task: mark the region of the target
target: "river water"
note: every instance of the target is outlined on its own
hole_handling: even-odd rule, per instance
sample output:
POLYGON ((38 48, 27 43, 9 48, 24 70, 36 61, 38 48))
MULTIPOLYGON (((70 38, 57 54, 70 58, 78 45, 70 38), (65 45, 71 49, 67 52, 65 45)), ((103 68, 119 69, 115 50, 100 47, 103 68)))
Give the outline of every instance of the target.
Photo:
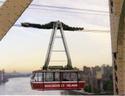
POLYGON ((0 87, 0 95, 56 95, 61 96, 63 94, 64 96, 64 91, 57 90, 55 91, 42 91, 32 90, 30 84, 30 78, 28 77, 22 77, 24 78, 20 77, 22 78, 13 78, 9 79, 9 81, 4 84, 1 84, 0 87))

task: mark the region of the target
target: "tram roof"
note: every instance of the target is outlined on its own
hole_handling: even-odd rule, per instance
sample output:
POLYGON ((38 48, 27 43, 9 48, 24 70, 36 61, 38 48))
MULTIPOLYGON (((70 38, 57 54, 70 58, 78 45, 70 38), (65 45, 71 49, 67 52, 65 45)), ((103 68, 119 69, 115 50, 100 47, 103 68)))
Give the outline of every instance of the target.
POLYGON ((37 70, 33 71, 33 73, 42 72, 83 72, 80 70, 37 70))

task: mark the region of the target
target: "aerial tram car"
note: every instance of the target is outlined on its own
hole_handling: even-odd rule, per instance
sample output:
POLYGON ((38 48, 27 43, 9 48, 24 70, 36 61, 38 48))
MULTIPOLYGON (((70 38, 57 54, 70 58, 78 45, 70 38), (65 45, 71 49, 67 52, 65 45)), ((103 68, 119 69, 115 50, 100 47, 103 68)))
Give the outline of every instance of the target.
MULTIPOLYGON (((71 60, 67 46, 63 30, 73 31, 78 30, 83 30, 83 28, 70 27, 59 21, 55 21, 57 22, 51 22, 47 24, 42 25, 38 24, 24 23, 22 23, 22 26, 27 27, 31 27, 43 29, 51 29, 53 28, 49 44, 49 46, 46 58, 45 63, 42 69, 33 71, 32 74, 31 81, 31 85, 32 89, 37 90, 60 90, 77 89, 83 89, 85 85, 85 81, 83 80, 81 75, 82 73, 83 72, 76 68, 74 68, 73 69, 72 64, 71 60), (53 49, 54 38, 55 40, 57 36, 56 35, 57 30, 60 30, 60 38, 62 39, 65 51, 64 49, 65 54, 66 52, 67 61, 67 65, 65 67, 61 66, 48 66, 50 62, 51 53, 53 52, 52 48, 53 49)), ((54 50, 55 51, 60 52, 60 50, 54 50)))
POLYGON ((38 71, 33 71, 33 73, 31 79, 31 85, 32 89, 43 90, 59 90, 74 89, 83 89, 84 87, 85 82, 81 80, 80 79, 80 71, 76 70, 36 70, 38 71))

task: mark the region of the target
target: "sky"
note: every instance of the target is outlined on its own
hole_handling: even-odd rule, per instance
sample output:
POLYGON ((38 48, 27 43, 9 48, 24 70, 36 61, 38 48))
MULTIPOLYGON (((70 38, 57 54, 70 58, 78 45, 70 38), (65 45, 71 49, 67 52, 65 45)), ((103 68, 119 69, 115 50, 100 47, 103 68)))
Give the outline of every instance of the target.
MULTIPOLYGON (((98 65, 100 66, 104 64, 112 65, 111 50, 111 41, 110 34, 109 15, 108 0, 76 0, 63 0, 63 2, 60 0, 33 0, 32 4, 31 4, 17 21, 14 25, 19 25, 23 22, 28 22, 42 24, 48 23, 51 21, 55 21, 59 20, 63 22, 68 25, 73 26, 80 27, 84 27, 85 31, 72 31, 74 32, 65 31, 65 35, 67 43, 73 66, 82 69, 83 66, 94 66, 98 65), (90 31, 92 32, 88 32, 85 30, 92 30, 90 31), (97 31, 99 30, 105 30, 103 31, 97 31), (98 30, 96 31, 92 31, 93 30, 98 30)), ((44 64, 48 46, 51 33, 52 30, 47 30, 31 28, 28 28, 13 26, 9 31, 7 34, 0 43, 0 69, 4 69, 8 72, 16 71, 21 72, 30 72, 34 70, 40 69, 44 64)), ((66 59, 64 54, 57 54, 53 53, 51 58, 58 59, 66 59)), ((58 48, 60 48, 61 41, 57 41, 54 45, 58 48)), ((66 62, 62 62, 61 64, 57 63, 52 63, 49 65, 66 65, 66 62)), ((6 0, 2 0, 0 1, 4 1, 6 0)))

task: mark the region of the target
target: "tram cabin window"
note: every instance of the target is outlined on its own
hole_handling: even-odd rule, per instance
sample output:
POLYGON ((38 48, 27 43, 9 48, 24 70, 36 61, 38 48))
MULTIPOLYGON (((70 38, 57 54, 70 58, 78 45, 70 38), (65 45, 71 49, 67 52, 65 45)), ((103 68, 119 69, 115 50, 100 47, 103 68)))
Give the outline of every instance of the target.
POLYGON ((42 81, 42 73, 34 73, 34 76, 32 78, 33 80, 38 82, 41 81, 42 81))
POLYGON ((78 81, 82 80, 82 76, 80 72, 71 72, 73 71, 69 72, 71 71, 67 72, 63 71, 64 72, 34 72, 31 78, 32 81, 41 82, 49 82, 56 81, 54 82, 59 81, 78 81))
POLYGON ((57 72, 52 73, 54 74, 53 78, 54 76, 54 81, 60 81, 60 74, 61 73, 57 72))
POLYGON ((63 81, 77 81, 78 80, 77 75, 79 75, 75 72, 63 72, 63 81))
POLYGON ((70 81, 70 77, 69 79, 70 76, 70 73, 68 72, 63 72, 63 81, 70 81))
POLYGON ((34 73, 32 77, 31 77, 33 81, 37 81, 38 82, 43 81, 42 73, 38 72, 40 73, 34 73))
POLYGON ((33 73, 31 77, 31 81, 35 81, 35 73, 33 73))
POLYGON ((77 74, 78 73, 74 72, 70 74, 70 77, 71 81, 77 81, 78 80, 77 75, 77 74))
POLYGON ((78 73, 78 80, 80 80, 80 81, 85 79, 83 79, 83 75, 82 71, 78 73))
POLYGON ((31 79, 34 79, 35 75, 35 74, 34 72, 31 76, 31 79))
POLYGON ((31 80, 36 81, 37 81, 37 73, 34 73, 33 79, 31 80))
POLYGON ((38 72, 40 73, 36 73, 38 74, 38 81, 43 81, 43 77, 42 73, 38 72))
POLYGON ((45 81, 44 79, 45 82, 54 81, 53 74, 53 72, 46 72, 44 73, 45 81))

